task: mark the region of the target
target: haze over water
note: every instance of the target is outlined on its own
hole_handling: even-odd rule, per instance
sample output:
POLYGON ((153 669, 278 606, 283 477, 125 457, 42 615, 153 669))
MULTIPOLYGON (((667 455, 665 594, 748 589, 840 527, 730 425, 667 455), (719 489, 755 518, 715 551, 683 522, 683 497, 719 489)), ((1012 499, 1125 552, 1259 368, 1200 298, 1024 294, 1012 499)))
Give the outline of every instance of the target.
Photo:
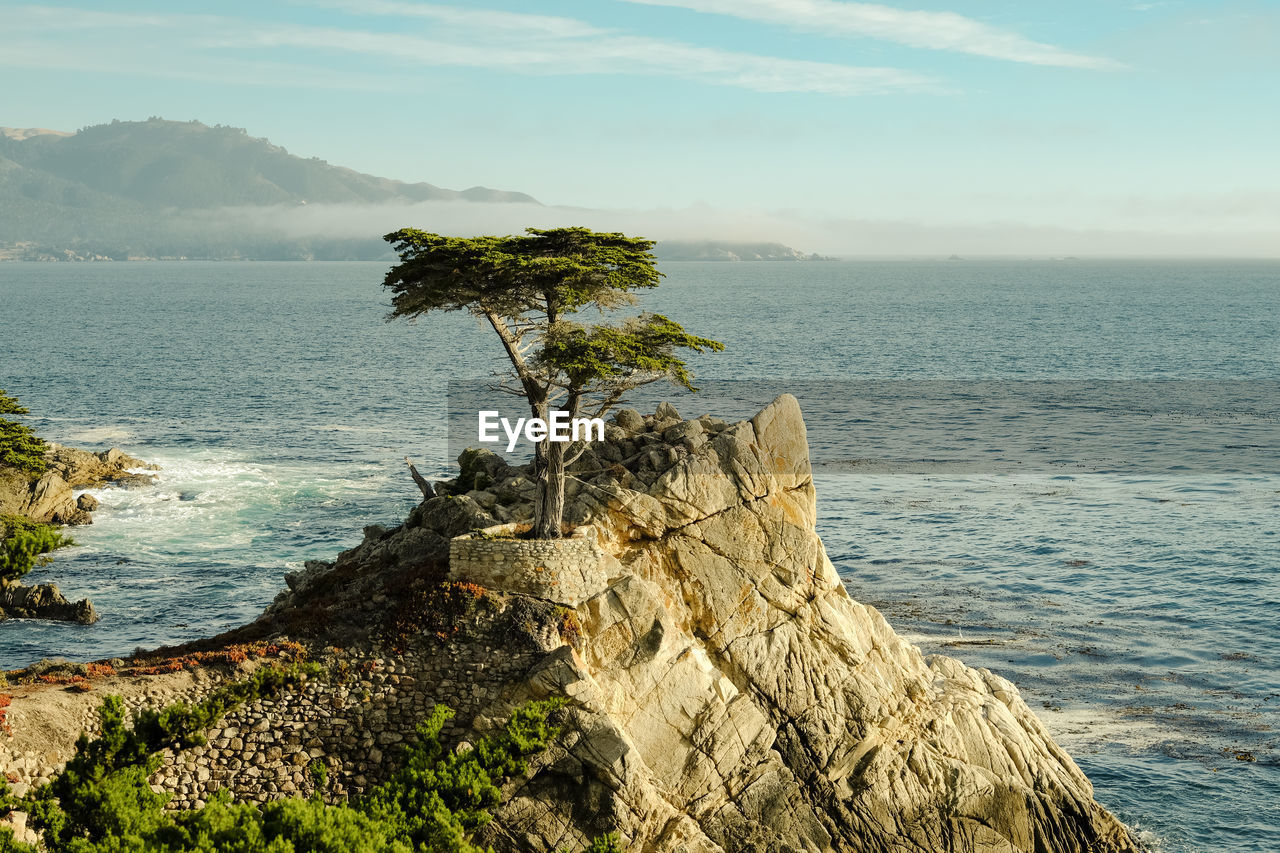
MULTIPOLYGON (((725 354, 696 360, 705 396, 677 402, 684 414, 748 415, 784 389, 796 393, 807 414, 818 490, 819 532, 854 597, 881 608, 895 628, 930 652, 941 651, 1011 678, 1093 780, 1100 801, 1174 851, 1268 851, 1280 820, 1278 767, 1280 500, 1280 262, 903 261, 788 264, 666 264, 667 280, 642 303, 728 345, 725 354)), ((70 597, 91 596, 104 618, 91 628, 11 620, 0 625, 0 668, 46 657, 101 658, 207 635, 254 618, 282 586, 282 573, 355 544, 365 523, 397 523, 418 498, 401 457, 446 477, 446 383, 501 366, 489 333, 465 315, 387 325, 381 264, 156 263, 119 265, 0 264, 0 384, 38 414, 29 422, 51 440, 99 449, 114 445, 165 467, 154 489, 99 492, 104 508, 38 580, 58 582, 70 597)))

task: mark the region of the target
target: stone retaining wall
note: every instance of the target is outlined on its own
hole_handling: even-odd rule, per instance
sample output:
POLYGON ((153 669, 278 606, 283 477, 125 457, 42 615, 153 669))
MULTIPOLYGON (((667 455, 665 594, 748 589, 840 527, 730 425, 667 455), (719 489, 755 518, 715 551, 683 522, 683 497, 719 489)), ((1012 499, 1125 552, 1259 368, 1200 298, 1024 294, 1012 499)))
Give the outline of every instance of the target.
POLYGON ((245 706, 229 714, 207 734, 207 745, 164 754, 164 763, 151 778, 153 789, 174 795, 168 808, 199 808, 219 789, 227 789, 234 799, 261 803, 314 792, 312 764, 324 764, 328 780, 322 795, 328 802, 341 802, 363 793, 399 764, 398 752, 416 737, 416 727, 439 702, 457 713, 443 733, 446 744, 471 727, 477 713, 520 700, 513 694, 539 653, 449 642, 432 651, 416 650, 400 655, 354 655, 324 662, 329 680, 309 683, 303 690, 245 706))
MULTIPOLYGON (((399 766, 402 747, 416 739, 416 728, 438 703, 451 708, 455 715, 444 727, 441 741, 450 746, 497 726, 513 708, 529 700, 529 676, 549 650, 562 644, 557 609, 546 603, 499 598, 452 640, 422 634, 399 653, 329 649, 315 658, 326 676, 271 699, 259 700, 232 711, 206 732, 207 744, 162 754, 162 764, 149 780, 154 791, 172 794, 168 809, 201 808, 217 790, 226 789, 235 800, 261 803, 316 792, 312 766, 321 763, 328 773, 322 797, 332 804, 363 794, 399 766)), ((138 688, 124 702, 131 716, 144 707, 158 708, 177 701, 197 703, 225 683, 245 678, 253 663, 229 670, 198 669, 188 672, 135 677, 138 688)), ((19 795, 50 779, 70 756, 70 752, 8 751, 0 733, 0 768, 19 795)), ((96 708, 110 689, 104 686, 87 694, 69 693, 85 711, 73 721, 92 734, 99 731, 96 708)), ((18 715, 13 725, 26 727, 34 722, 18 715)))
POLYGON ((490 538, 508 536, 518 531, 514 525, 503 525, 487 529, 478 535, 462 535, 450 541, 450 577, 503 592, 526 594, 574 607, 606 588, 607 582, 603 553, 594 540, 589 528, 579 528, 571 537, 555 540, 531 540, 512 538, 490 538))

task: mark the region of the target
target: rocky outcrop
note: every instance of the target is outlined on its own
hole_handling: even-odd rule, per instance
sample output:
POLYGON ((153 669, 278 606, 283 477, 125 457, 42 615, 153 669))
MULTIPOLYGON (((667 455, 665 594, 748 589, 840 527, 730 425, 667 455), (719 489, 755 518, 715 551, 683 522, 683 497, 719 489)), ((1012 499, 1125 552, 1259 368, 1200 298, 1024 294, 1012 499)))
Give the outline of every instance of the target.
MULTIPOLYGON (((615 827, 635 850, 651 851, 893 851, 1102 853, 1137 849, 1129 830, 1093 800, 1091 784, 1004 678, 941 656, 927 657, 896 634, 877 611, 848 597, 815 531, 816 505, 804 424, 796 399, 784 395, 751 420, 731 426, 709 416, 687 421, 665 403, 652 417, 624 409, 573 471, 566 520, 589 528, 605 559, 608 588, 577 605, 571 631, 534 631, 529 613, 564 611, 551 594, 530 598, 527 583, 489 596, 498 614, 450 641, 458 648, 538 649, 523 681, 494 680, 478 669, 469 676, 478 691, 500 699, 473 713, 478 725, 531 696, 564 695, 572 700, 562 748, 510 798, 485 832, 485 840, 504 850, 549 851, 615 827), (520 600, 523 624, 509 615, 520 600)), ((352 579, 370 577, 350 561, 383 571, 441 557, 442 535, 529 518, 530 472, 483 451, 468 451, 458 478, 438 485, 442 495, 424 503, 401 528, 366 531, 366 543, 338 560, 352 579)), ((432 666, 418 662, 408 670, 420 684, 431 679, 432 666)), ((291 593, 272 608, 277 615, 303 604, 291 593)), ((312 583, 336 570, 318 563, 312 583)), ((475 569, 488 577, 507 576, 482 565, 475 569)), ((557 589, 554 576, 539 582, 557 589)))
POLYGON ((0 585, 0 621, 11 618, 41 619, 91 624, 97 621, 98 617, 91 602, 86 598, 75 602, 69 601, 54 584, 43 584, 32 586, 12 583, 0 585))
POLYGON ((131 456, 116 448, 96 453, 51 443, 47 459, 50 469, 58 473, 74 489, 96 488, 109 485, 124 488, 133 488, 152 484, 155 479, 153 475, 141 473, 136 469, 155 471, 160 467, 131 456))
MULTIPOLYGON (((597 446, 574 466, 568 518, 589 536, 599 565, 585 569, 586 550, 560 568, 547 559, 513 574, 499 567, 512 548, 471 549, 469 569, 451 578, 450 544, 458 536, 529 517, 530 472, 484 452, 465 453, 460 474, 395 528, 370 526, 362 543, 333 562, 310 562, 248 632, 309 637, 331 680, 309 684, 305 694, 243 709, 223 720, 206 745, 169 759, 152 780, 183 806, 203 804, 218 787, 258 802, 309 791, 305 765, 323 760, 330 768, 328 800, 358 795, 387 772, 424 711, 438 701, 458 711, 446 735, 455 742, 472 739, 533 697, 564 696, 560 739, 512 789, 481 836, 497 850, 539 853, 578 848, 599 832, 616 831, 633 851, 857 851, 887 853, 1120 853, 1139 849, 1126 827, 1093 800, 1091 785, 1004 678, 945 657, 924 655, 897 635, 876 610, 848 597, 815 531, 816 503, 801 412, 794 398, 784 395, 749 421, 730 425, 709 417, 686 421, 669 405, 650 416, 623 410, 597 446), (564 599, 555 571, 587 576, 601 592, 564 599), (531 583, 527 571, 540 567, 550 575, 531 583), (520 577, 519 589, 502 589, 505 577, 520 577)), ((26 720, 27 708, 15 699, 14 720, 26 720)))
MULTIPOLYGON (((0 621, 13 618, 57 620, 90 624, 97 621, 98 617, 90 601, 86 599, 75 602, 69 601, 54 584, 28 586, 11 579, 0 579, 0 621)), ((11 534, 10 526, 5 518, 0 517, 0 542, 4 542, 11 534)))
POLYGON ((24 474, 13 469, 0 469, 0 514, 20 515, 39 522, 74 525, 92 523, 91 513, 98 503, 92 496, 75 496, 75 490, 112 486, 131 488, 154 483, 154 477, 133 469, 158 469, 115 448, 97 453, 51 444, 46 458, 49 468, 34 482, 24 474))
MULTIPOLYGON (((592 524, 622 569, 609 590, 581 606, 582 647, 555 652, 532 680, 536 688, 570 695, 582 713, 571 755, 592 798, 613 800, 625 831, 642 849, 918 851, 1106 851, 1134 849, 1130 832, 1093 800, 1090 782, 1051 738, 1008 680, 939 655, 927 658, 896 634, 876 610, 849 598, 815 533, 816 505, 803 420, 796 399, 784 395, 750 421, 724 428, 712 421, 680 421, 670 408, 640 426, 632 413, 618 415, 636 433, 623 439, 645 458, 585 483, 570 510, 570 521, 592 524), (662 445, 648 439, 661 431, 662 445)), ((517 797, 500 815, 489 837, 515 849, 553 849, 541 842, 575 819, 574 795, 517 797)))
MULTIPOLYGON (((41 523, 80 525, 93 523, 91 513, 99 507, 98 499, 88 494, 75 495, 75 490, 105 486, 130 488, 154 483, 153 475, 138 473, 136 469, 159 469, 114 448, 98 454, 50 443, 46 459, 49 468, 35 480, 15 469, 0 466, 0 516, 19 516, 41 523)), ((0 621, 12 618, 42 619, 90 624, 99 619, 89 599, 70 602, 53 583, 30 586, 11 581, 0 583, 0 621)), ((0 520, 0 539, 7 534, 0 520)))

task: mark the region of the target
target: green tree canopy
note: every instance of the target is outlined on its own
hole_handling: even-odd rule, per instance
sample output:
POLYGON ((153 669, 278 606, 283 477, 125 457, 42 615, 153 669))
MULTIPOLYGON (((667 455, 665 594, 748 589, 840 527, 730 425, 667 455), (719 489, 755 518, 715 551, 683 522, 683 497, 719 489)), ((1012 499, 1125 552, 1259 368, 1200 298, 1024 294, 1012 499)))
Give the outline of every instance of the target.
POLYGON ((2 389, 0 389, 0 415, 7 414, 14 414, 21 415, 28 414, 29 410, 22 406, 17 399, 9 395, 2 389))
MULTIPOLYGON (((5 466, 15 468, 34 479, 44 473, 47 468, 45 457, 48 448, 45 442, 36 435, 33 430, 21 423, 0 416, 0 467, 5 466)), ((0 415, 24 415, 30 412, 15 399, 0 388, 0 415)))
POLYGON ((51 558, 47 556, 52 550, 76 544, 72 539, 61 534, 56 526, 35 522, 21 516, 3 515, 0 519, 0 585, 16 581, 37 566, 46 564, 51 558))
MULTIPOLYGON (((393 294, 391 318, 413 318, 436 311, 467 311, 487 321, 500 339, 518 384, 514 390, 526 399, 535 418, 546 419, 552 409, 567 411, 570 417, 601 417, 631 389, 663 379, 692 390, 692 374, 680 354, 723 350, 719 342, 687 333, 677 321, 651 313, 608 323, 603 317, 636 301, 636 292, 657 286, 662 275, 655 266, 652 240, 575 228, 527 229, 523 235, 457 238, 407 228, 385 236, 402 258, 385 276, 384 284, 393 294), (594 309, 602 319, 591 324, 580 319, 586 309, 594 309)), ((563 444, 545 440, 534 450, 538 487, 534 531, 539 538, 559 537, 564 506, 565 452, 563 444)))

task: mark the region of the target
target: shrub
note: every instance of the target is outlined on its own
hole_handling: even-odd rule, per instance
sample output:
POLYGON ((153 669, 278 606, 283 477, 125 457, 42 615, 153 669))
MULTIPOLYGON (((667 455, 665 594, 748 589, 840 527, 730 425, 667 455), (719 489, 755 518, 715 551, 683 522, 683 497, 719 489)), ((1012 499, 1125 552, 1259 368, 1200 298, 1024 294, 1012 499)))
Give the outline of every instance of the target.
POLYGON ((382 853, 413 853, 412 848, 390 834, 387 826, 348 806, 328 806, 317 797, 277 800, 260 808, 248 803, 232 804, 224 791, 219 791, 204 808, 179 814, 171 824, 162 827, 145 839, 139 850, 155 850, 176 853, 190 851, 204 853, 382 853))
POLYGON ((429 580, 421 583, 412 583, 397 591, 394 597, 399 603, 391 613, 384 638, 394 650, 403 651, 416 636, 427 632, 440 640, 448 640, 460 631, 468 618, 481 611, 487 601, 484 587, 468 582, 445 581, 432 584, 429 580))
POLYGON ((227 712, 256 699, 300 686, 309 677, 319 674, 318 666, 294 666, 287 669, 264 667, 247 679, 220 688, 191 708, 180 702, 158 710, 140 710, 132 727, 125 727, 125 708, 119 696, 107 696, 99 710, 101 734, 97 739, 81 733, 74 756, 59 775, 27 797, 34 825, 42 829, 47 847, 52 851, 76 851, 152 849, 141 842, 170 823, 161 810, 169 797, 152 791, 146 780, 160 766, 160 752, 167 748, 180 749, 204 743, 203 732, 227 712))
POLYGON ((25 575, 34 567, 48 562, 50 558, 45 555, 58 548, 75 544, 72 539, 60 533, 59 529, 52 525, 34 522, 20 516, 5 515, 0 517, 0 584, 14 581, 25 575))
MULTIPOLYGON (((528 757, 547 748, 559 732, 546 718, 560 703, 556 700, 532 703, 517 710, 499 734, 482 738, 472 747, 454 752, 443 747, 438 736, 453 712, 439 705, 418 728, 418 740, 408 748, 401 768, 365 798, 349 805, 326 805, 318 795, 274 801, 264 806, 231 802, 225 791, 217 792, 202 809, 174 813, 163 810, 169 796, 153 792, 146 781, 160 764, 160 750, 202 743, 199 731, 236 706, 299 684, 316 668, 295 666, 288 669, 263 668, 246 681, 225 686, 191 709, 181 704, 140 712, 134 727, 127 727, 120 697, 108 697, 99 711, 103 734, 94 739, 81 735, 73 758, 58 776, 19 802, 0 779, 0 817, 15 808, 25 808, 43 833, 46 850, 56 853, 322 853, 492 853, 469 842, 471 833, 491 820, 490 810, 500 802, 500 784, 526 771, 528 757)), ((35 853, 35 848, 12 841, 12 834, 0 828, 0 853, 35 853)), ((616 838, 607 835, 592 842, 591 853, 619 853, 616 838)), ((317 789, 324 787, 322 768, 313 768, 317 789)))
POLYGON ((586 849, 583 853, 623 853, 618 836, 614 833, 608 833, 604 835, 596 837, 586 849))
MULTIPOLYGON (((45 457, 48 447, 29 427, 6 418, 0 417, 0 466, 9 466, 17 469, 33 479, 39 477, 47 468, 45 457)), ((0 388, 0 416, 9 414, 20 415, 28 414, 28 410, 19 404, 18 400, 10 396, 0 388)))
POLYGON ((527 770, 527 757, 546 749, 560 732, 546 722, 548 713, 560 705, 556 700, 530 703, 515 711, 499 736, 481 738, 473 747, 457 752, 447 751, 439 741, 439 734, 454 712, 439 704, 418 728, 418 739, 408 752, 405 763, 387 782, 373 790, 361 804, 362 809, 389 826, 414 849, 428 853, 487 853, 467 840, 471 833, 487 824, 492 819, 491 811, 501 800, 500 784, 527 770))

